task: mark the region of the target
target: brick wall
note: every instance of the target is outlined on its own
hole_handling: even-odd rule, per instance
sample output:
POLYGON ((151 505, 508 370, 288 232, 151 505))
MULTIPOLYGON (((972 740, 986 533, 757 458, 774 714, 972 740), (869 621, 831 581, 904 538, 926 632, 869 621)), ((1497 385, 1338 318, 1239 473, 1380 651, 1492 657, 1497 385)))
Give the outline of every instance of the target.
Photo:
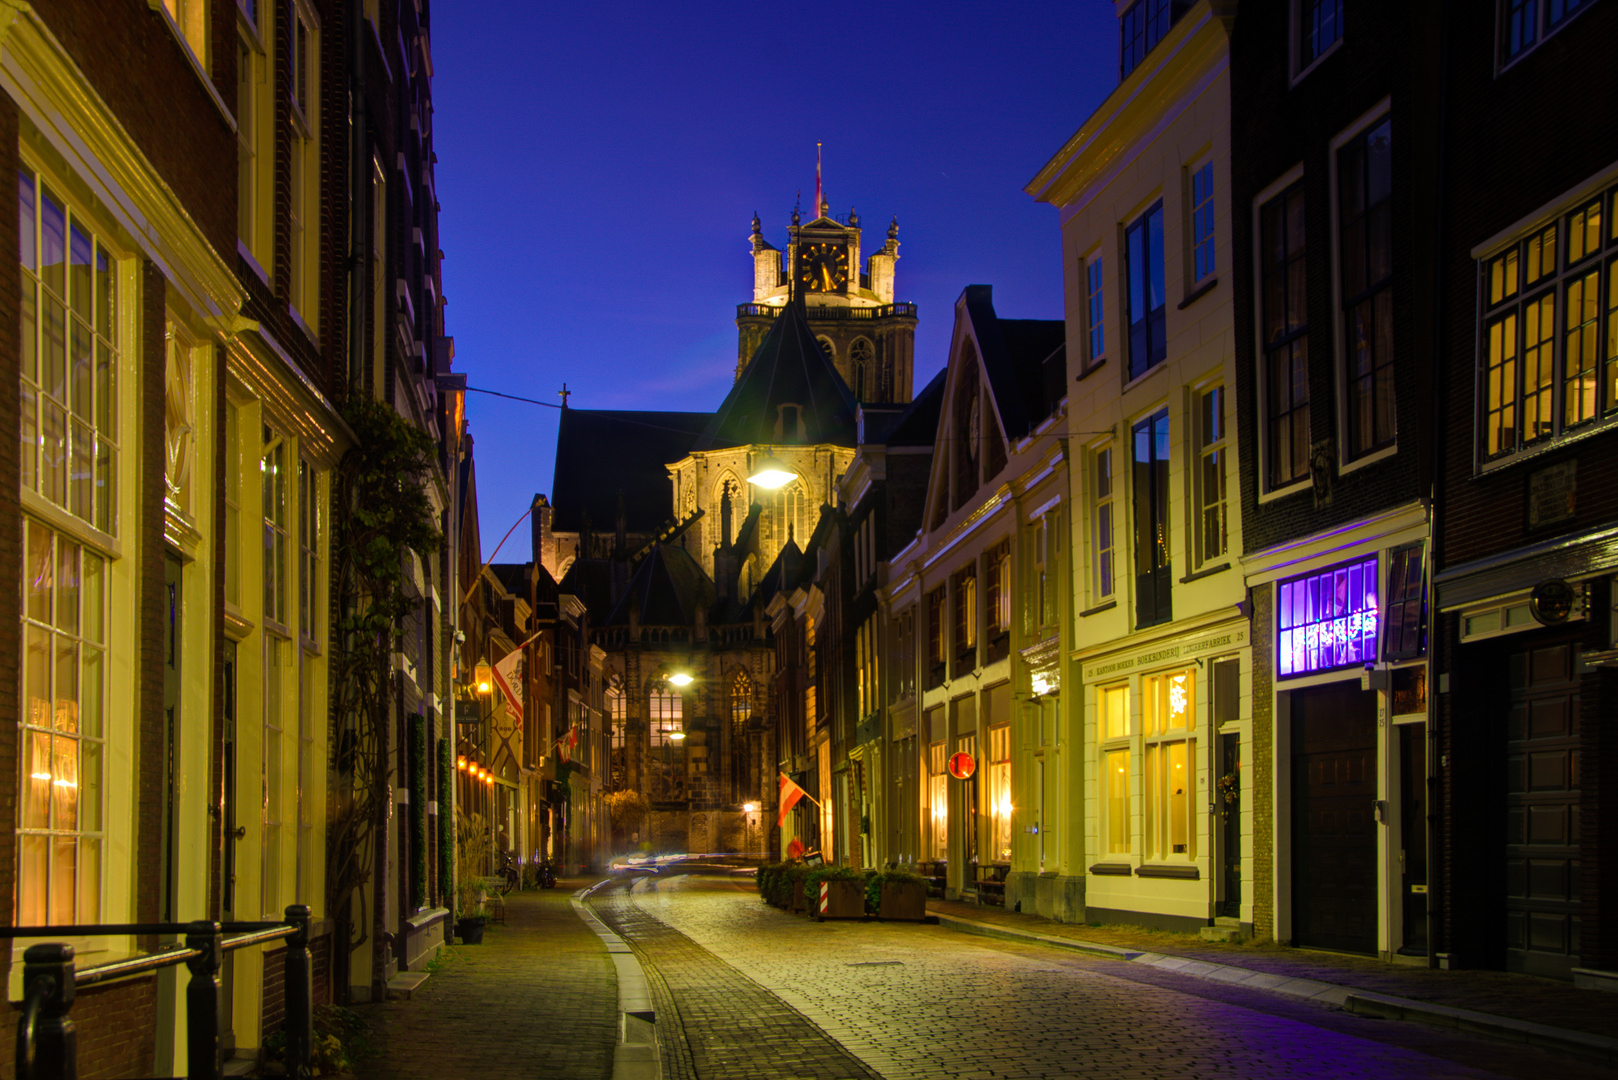
MULTIPOLYGON (((205 85, 166 23, 164 14, 139 0, 52 0, 33 8, 189 213, 217 252, 233 253, 236 239, 235 133, 212 100, 205 85)), ((236 55, 233 37, 228 47, 214 49, 212 76, 215 90, 228 108, 235 109, 236 55)), ((231 30, 236 19, 234 0, 210 0, 210 24, 231 30)))
POLYGON ((1275 937, 1274 788, 1275 757, 1274 752, 1273 651, 1274 586, 1263 586, 1252 591, 1253 615, 1251 629, 1252 653, 1252 709, 1251 730, 1253 762, 1251 780, 1254 817, 1252 893, 1254 937, 1262 941, 1275 937))
MULTIPOLYGON (((82 1080, 151 1075, 155 1054, 156 1007, 156 978, 147 978, 108 986, 91 986, 78 991, 70 1015, 77 1031, 78 1075, 82 1080)), ((16 1031, 21 1009, 14 1002, 0 1018, 0 1054, 8 1065, 14 1060, 16 1031)))
POLYGON ((1230 262, 1235 312, 1238 424, 1244 540, 1248 552, 1349 522, 1423 495, 1430 420, 1424 363, 1399 361, 1394 369, 1399 453, 1345 475, 1333 475, 1327 499, 1318 501, 1307 491, 1260 505, 1258 388, 1259 353, 1254 288, 1254 198, 1301 162, 1306 203, 1308 333, 1311 443, 1334 440, 1334 461, 1341 452, 1343 433, 1337 430, 1336 409, 1340 398, 1332 262, 1331 140, 1390 96, 1394 136, 1393 289, 1396 354, 1401 359, 1428 356, 1424 274, 1416 256, 1431 249, 1430 180, 1430 148, 1422 137, 1423 92, 1412 75, 1429 15, 1394 0, 1368 0, 1355 6, 1351 31, 1337 49, 1295 86, 1289 86, 1289 2, 1282 0, 1243 4, 1231 43, 1232 145, 1232 249, 1230 262))
POLYGON ((1449 55, 1449 116, 1446 213, 1449 240, 1443 267, 1443 377, 1446 381, 1444 501, 1439 550, 1443 566, 1463 563, 1540 537, 1525 537, 1527 473, 1551 463, 1577 461, 1576 519, 1557 527, 1574 534, 1618 519, 1618 475, 1604 465, 1618 452, 1618 432, 1605 433, 1563 450, 1536 456, 1532 463, 1475 477, 1473 461, 1478 429, 1473 409, 1479 334, 1477 268, 1470 249, 1550 203, 1618 159, 1618 125, 1590 123, 1588 117, 1618 114, 1618 69, 1609 60, 1611 42, 1618 38, 1618 6, 1594 5, 1498 77, 1493 60, 1494 28, 1486 6, 1459 5, 1450 19, 1454 36, 1449 55))

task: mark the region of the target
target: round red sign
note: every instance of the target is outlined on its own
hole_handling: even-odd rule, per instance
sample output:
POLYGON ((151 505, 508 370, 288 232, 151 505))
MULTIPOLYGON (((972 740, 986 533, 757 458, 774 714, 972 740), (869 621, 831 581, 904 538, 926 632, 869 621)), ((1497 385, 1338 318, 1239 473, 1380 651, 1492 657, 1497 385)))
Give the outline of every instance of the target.
POLYGON ((966 779, 971 777, 975 771, 975 762, 971 755, 964 752, 958 752, 949 759, 948 767, 950 775, 957 779, 966 779))

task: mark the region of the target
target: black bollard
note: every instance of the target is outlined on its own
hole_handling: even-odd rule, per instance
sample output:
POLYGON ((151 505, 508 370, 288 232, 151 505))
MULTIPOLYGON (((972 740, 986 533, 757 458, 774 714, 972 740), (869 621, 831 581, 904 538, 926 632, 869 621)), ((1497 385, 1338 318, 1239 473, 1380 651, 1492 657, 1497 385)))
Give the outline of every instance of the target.
POLYGON ((312 1022, 312 969, 309 939, 311 912, 307 905, 295 904, 285 908, 286 921, 295 927, 295 933, 287 939, 284 969, 285 983, 285 1039, 287 1076, 301 1080, 311 1076, 312 1022))
POLYGON ((25 998, 23 1014, 19 1022, 16 1050, 16 1076, 21 1080, 77 1080, 75 1025, 68 1015, 75 997, 75 967, 73 946, 63 943, 46 943, 31 946, 25 951, 23 981, 25 998))
POLYGON ((220 982, 218 974, 222 963, 222 940, 220 924, 199 919, 187 925, 186 948, 197 950, 199 955, 186 961, 191 976, 186 991, 188 1076, 193 1080, 218 1080, 221 1069, 220 1019, 220 982))

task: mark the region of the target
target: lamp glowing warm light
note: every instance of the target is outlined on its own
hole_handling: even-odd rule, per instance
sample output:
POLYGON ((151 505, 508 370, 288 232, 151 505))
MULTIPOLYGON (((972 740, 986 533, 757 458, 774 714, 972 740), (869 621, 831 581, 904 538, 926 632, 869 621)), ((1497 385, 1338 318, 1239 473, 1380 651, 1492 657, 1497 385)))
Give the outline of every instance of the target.
POLYGON ((748 802, 743 804, 743 810, 747 813, 755 813, 758 809, 758 804, 753 802, 748 802))
POLYGON ((492 667, 485 661, 480 661, 476 666, 475 670, 476 690, 481 695, 487 695, 492 692, 493 687, 492 678, 492 667))
POLYGON ((756 464, 752 475, 748 476, 748 482, 756 486, 770 490, 779 489, 798 477, 798 473, 785 463, 772 455, 767 455, 756 464))
POLYGON ((1051 692, 1052 687, 1050 682, 1044 674, 1037 674, 1032 677, 1031 688, 1032 694, 1037 697, 1043 696, 1051 692))
POLYGON ((457 758, 457 769, 463 771, 467 768, 467 760, 463 755, 457 758))
POLYGON ((675 731, 669 733, 669 738, 673 741, 683 741, 687 735, 682 731, 675 731))
POLYGON ((666 681, 675 686, 679 687, 683 687, 691 684, 695 679, 688 673, 682 672, 678 672, 673 674, 666 676, 666 681))

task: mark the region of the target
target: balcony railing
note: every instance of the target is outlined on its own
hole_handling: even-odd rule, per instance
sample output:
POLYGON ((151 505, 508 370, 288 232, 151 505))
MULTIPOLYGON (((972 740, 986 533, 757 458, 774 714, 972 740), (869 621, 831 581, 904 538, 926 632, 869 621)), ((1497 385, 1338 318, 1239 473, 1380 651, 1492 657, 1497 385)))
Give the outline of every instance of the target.
POLYGON ((187 1076, 212 1080, 221 1076, 220 1011, 221 990, 219 973, 225 951, 285 938, 287 943, 284 971, 286 1076, 300 1078, 309 1077, 313 1016, 311 957, 309 949, 310 909, 304 905, 291 905, 283 922, 213 922, 74 925, 0 928, 0 939, 116 935, 185 935, 185 945, 77 971, 72 944, 57 941, 30 946, 24 953, 23 986, 24 996, 16 1043, 15 1076, 20 1080, 58 1080, 78 1077, 76 1031, 69 1015, 78 987, 185 964, 191 973, 185 992, 187 1024, 187 1076))
MULTIPOLYGON (((811 321, 834 321, 838 320, 875 321, 890 318, 916 318, 916 304, 907 302, 875 307, 851 307, 816 305, 808 307, 807 316, 811 321)), ((775 318, 781 309, 767 304, 745 303, 737 306, 737 318, 752 317, 775 318)))

